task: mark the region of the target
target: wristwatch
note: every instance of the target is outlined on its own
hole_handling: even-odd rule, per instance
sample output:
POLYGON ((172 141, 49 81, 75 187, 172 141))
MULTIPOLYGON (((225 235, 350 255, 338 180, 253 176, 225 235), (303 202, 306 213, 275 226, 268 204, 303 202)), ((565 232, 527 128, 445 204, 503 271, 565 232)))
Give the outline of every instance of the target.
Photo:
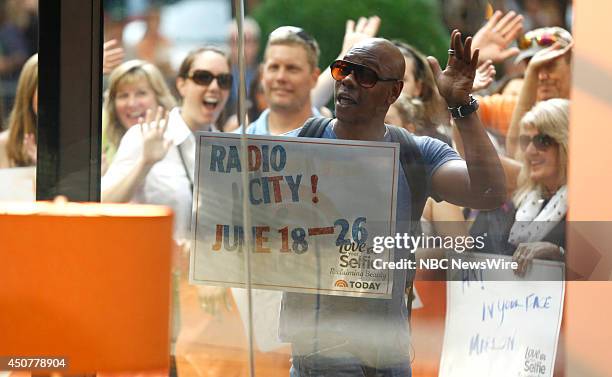
POLYGON ((447 107, 454 119, 460 119, 465 117, 475 112, 479 107, 478 101, 470 94, 469 96, 469 100, 468 104, 455 107, 447 107))

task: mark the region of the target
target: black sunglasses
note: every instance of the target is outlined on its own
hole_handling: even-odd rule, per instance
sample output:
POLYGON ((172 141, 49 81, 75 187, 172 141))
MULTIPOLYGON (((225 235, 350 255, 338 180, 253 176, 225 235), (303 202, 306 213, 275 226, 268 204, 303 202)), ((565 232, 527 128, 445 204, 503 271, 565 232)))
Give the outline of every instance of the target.
POLYGON ((233 79, 232 75, 228 73, 223 73, 215 76, 212 72, 205 70, 196 70, 186 78, 193 80, 196 84, 206 86, 211 84, 214 79, 216 79, 219 87, 225 90, 230 89, 232 85, 233 79))
POLYGON ((359 85, 365 88, 371 88, 375 86, 378 81, 388 82, 399 81, 399 79, 389 78, 380 78, 374 70, 366 66, 342 60, 338 60, 330 65, 331 73, 332 77, 337 81, 340 81, 344 79, 352 73, 354 74, 355 79, 359 85))
POLYGON ((532 137, 525 135, 519 136, 519 145, 523 153, 527 149, 530 143, 533 143, 534 147, 539 151, 543 151, 547 150, 550 146, 558 144, 552 137, 543 134, 539 134, 532 137))

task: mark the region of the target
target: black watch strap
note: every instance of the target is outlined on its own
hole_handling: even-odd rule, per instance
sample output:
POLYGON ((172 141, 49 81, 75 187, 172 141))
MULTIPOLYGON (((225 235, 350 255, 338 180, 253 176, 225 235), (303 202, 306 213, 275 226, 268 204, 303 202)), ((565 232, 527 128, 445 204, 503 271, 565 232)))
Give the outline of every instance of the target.
POLYGON ((471 95, 468 96, 470 100, 468 104, 455 107, 449 107, 448 109, 454 119, 458 119, 463 118, 475 112, 479 107, 478 101, 471 95))

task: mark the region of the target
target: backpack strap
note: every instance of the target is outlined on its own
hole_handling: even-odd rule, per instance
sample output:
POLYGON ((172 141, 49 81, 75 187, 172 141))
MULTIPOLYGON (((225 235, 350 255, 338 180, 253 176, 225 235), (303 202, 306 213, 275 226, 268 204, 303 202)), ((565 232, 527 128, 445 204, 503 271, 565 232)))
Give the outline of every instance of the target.
MULTIPOLYGON (((416 143, 410 134, 403 129, 393 126, 387 125, 391 136, 391 140, 400 144, 400 162, 411 191, 411 223, 410 230, 411 234, 416 235, 421 234, 420 219, 427 199, 426 174, 423 157, 416 143)), ((331 123, 333 119, 321 117, 314 117, 308 119, 304 124, 297 137, 302 137, 321 138, 327 126, 331 123)), ((413 291, 414 272, 407 277, 406 283, 406 287, 409 291, 408 308, 409 318, 411 314, 411 303, 414 296, 413 291)), ((414 253, 410 254, 411 260, 415 258, 414 253)))
MULTIPOLYGON (((399 142, 400 146, 400 161, 409 186, 411 191, 411 216, 410 233, 413 235, 420 235, 422 231, 420 221, 427 198, 426 173, 424 162, 422 155, 412 135, 405 130, 394 126, 387 125, 391 136, 392 141, 399 142)), ((407 296, 407 302, 408 318, 411 318, 412 301, 414 300, 414 287, 413 283, 416 272, 409 269, 405 284, 407 296)), ((409 259, 415 260, 415 253, 410 253, 409 259)))
MULTIPOLYGON (((413 234, 420 234, 420 219, 427 199, 426 180, 426 173, 422 156, 416 143, 412 137, 406 130, 393 126, 387 125, 391 136, 391 140, 400 144, 400 160, 405 175, 411 191, 411 218, 415 228, 411 227, 413 234)), ((320 117, 311 117, 304 123, 297 137, 321 138, 326 128, 334 120, 330 118, 320 117)))
POLYGON ((324 132, 327 127, 333 120, 332 118, 318 117, 310 117, 304 124, 299 132, 298 137, 321 138, 324 132))
POLYGON ((415 234, 420 234, 420 219, 427 199, 426 174, 425 165, 420 151, 413 137, 406 130, 393 126, 387 125, 393 142, 399 142, 400 146, 400 161, 409 186, 411 191, 411 231, 415 234))

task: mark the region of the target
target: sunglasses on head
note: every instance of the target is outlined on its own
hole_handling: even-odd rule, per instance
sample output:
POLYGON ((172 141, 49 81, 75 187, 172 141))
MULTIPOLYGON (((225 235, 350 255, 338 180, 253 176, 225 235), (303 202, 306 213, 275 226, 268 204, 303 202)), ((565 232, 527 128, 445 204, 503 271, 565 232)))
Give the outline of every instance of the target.
POLYGON ((197 85, 207 86, 211 84, 214 79, 216 79, 219 87, 225 90, 230 89, 232 85, 233 79, 232 75, 228 73, 223 73, 215 76, 212 72, 205 70, 196 70, 186 78, 192 79, 197 85))
POLYGON ((295 35, 307 44, 316 52, 317 48, 316 42, 313 37, 308 34, 305 30, 299 27, 293 26, 281 26, 276 29, 269 34, 269 39, 273 39, 277 37, 281 38, 288 34, 295 35))
POLYGON ((539 35, 530 35, 526 34, 519 38, 518 45, 519 49, 523 50, 528 49, 533 46, 534 41, 538 45, 542 47, 547 47, 552 45, 560 39, 557 35, 548 33, 544 33, 539 35))
POLYGON ((387 78, 380 78, 374 70, 366 66, 342 60, 338 60, 330 65, 331 73, 332 77, 337 81, 340 81, 344 79, 352 73, 353 73, 356 81, 359 85, 365 88, 371 88, 375 86, 378 81, 389 82, 396 81, 400 81, 399 79, 387 78))
POLYGON ((539 134, 532 137, 525 135, 519 136, 519 145, 523 153, 527 149, 530 143, 533 143, 534 147, 539 151, 543 151, 547 150, 550 146, 558 144, 552 137, 543 134, 539 134))

